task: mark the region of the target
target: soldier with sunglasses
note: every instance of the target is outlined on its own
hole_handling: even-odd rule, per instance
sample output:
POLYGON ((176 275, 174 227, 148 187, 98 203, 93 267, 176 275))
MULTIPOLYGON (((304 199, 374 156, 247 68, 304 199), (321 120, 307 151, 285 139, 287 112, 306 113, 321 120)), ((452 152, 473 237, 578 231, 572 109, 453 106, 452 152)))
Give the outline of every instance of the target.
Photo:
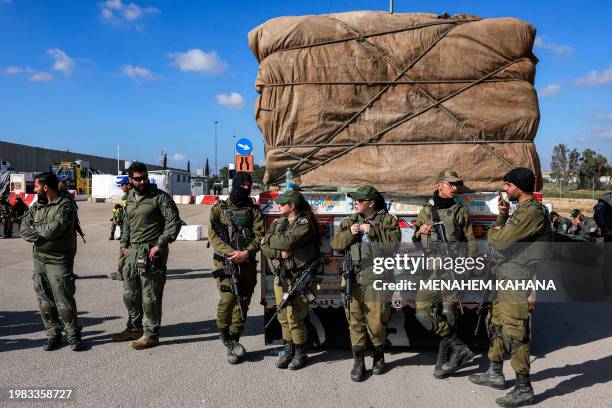
POLYGON ((129 314, 126 330, 113 334, 112 339, 117 342, 132 340, 131 346, 138 350, 156 346, 159 342, 159 331, 161 323, 163 290, 166 280, 166 265, 169 252, 168 245, 175 241, 180 231, 181 223, 176 205, 170 196, 149 183, 147 168, 143 163, 135 162, 128 168, 129 180, 133 188, 128 194, 125 208, 124 221, 121 237, 121 249, 126 256, 125 263, 122 271, 124 292, 123 299, 129 314))

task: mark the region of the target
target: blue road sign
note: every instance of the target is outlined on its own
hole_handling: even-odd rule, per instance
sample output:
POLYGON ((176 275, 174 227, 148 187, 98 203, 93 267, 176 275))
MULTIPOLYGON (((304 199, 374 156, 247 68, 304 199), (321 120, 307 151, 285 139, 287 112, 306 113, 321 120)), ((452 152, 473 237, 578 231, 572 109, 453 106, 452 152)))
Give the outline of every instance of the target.
POLYGON ((237 154, 242 155, 248 155, 252 154, 253 150, 252 142, 249 139, 245 138, 240 138, 236 143, 236 150, 237 154))

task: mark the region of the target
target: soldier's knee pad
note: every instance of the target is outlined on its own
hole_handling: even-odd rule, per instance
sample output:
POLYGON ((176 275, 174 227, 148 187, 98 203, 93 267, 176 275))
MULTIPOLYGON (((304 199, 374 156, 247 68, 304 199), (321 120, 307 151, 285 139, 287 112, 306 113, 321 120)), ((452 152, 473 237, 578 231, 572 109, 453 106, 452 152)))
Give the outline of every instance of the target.
POLYGON ((452 308, 443 308, 442 313, 443 316, 446 321, 452 328, 456 328, 456 324, 458 315, 456 309, 452 308))
POLYGON ((128 291, 124 291, 123 296, 124 303, 128 309, 133 309, 137 307, 136 300, 135 302, 135 297, 132 292, 128 291))
POLYGON ((42 316, 44 320, 50 323, 55 323, 58 321, 58 317, 57 310, 53 304, 45 300, 39 300, 39 309, 42 316))
POLYGON ((430 311, 427 309, 417 309, 415 315, 416 319, 420 322, 423 327, 429 331, 433 330, 433 322, 432 320, 430 311))
POLYGON ((63 320, 66 324, 73 324, 74 318, 75 317, 71 308, 67 305, 62 303, 58 303, 58 310, 59 314, 63 320))

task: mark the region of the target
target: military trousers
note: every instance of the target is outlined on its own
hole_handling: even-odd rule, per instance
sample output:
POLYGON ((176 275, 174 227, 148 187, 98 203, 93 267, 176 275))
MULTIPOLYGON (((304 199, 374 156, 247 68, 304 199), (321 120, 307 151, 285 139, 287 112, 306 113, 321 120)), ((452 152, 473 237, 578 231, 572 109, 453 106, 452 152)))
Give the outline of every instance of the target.
MULTIPOLYGON (((415 316, 424 328, 441 337, 448 334, 456 329, 457 313, 457 294, 450 292, 423 289, 419 289, 416 295, 416 307, 415 316)), ((440 272, 433 271, 429 279, 440 279, 440 272)))
POLYGON ((46 263, 34 258, 33 284, 41 317, 48 337, 60 336, 62 331, 62 325, 60 322, 60 317, 64 323, 68 339, 79 338, 81 331, 77 321, 77 308, 74 295, 76 290, 75 277, 73 271, 73 266, 74 262, 73 258, 57 264, 46 263))
POLYGON ((112 222, 111 220, 111 225, 110 238, 114 240, 115 232, 118 225, 121 230, 121 228, 120 224, 118 224, 114 219, 112 222))
MULTIPOLYGON (((283 340, 287 341, 291 341, 295 344, 302 345, 307 342, 307 329, 305 321, 309 311, 309 304, 306 298, 302 294, 298 294, 293 300, 291 304, 279 311, 277 318, 281 326, 283 340)), ((274 289, 276 303, 279 304, 283 298, 284 293, 279 275, 275 276, 274 289)), ((291 290, 292 282, 288 282, 288 290, 291 290)))
MULTIPOLYGON (((257 281, 257 265, 256 260, 252 259, 247 262, 239 264, 238 290, 240 295, 238 300, 231 292, 231 277, 226 275, 215 279, 219 295, 219 300, 217 308, 217 326, 219 330, 229 329, 230 333, 235 335, 239 335, 243 332, 250 303, 257 281), (241 307, 244 315, 244 321, 241 316, 240 309, 241 307)), ((216 269, 223 267, 223 263, 215 260, 214 263, 216 269)))
POLYGON ((521 374, 529 374, 530 368, 530 351, 529 314, 528 291, 499 290, 491 306, 487 318, 487 328, 490 338, 490 345, 488 353, 489 360, 493 362, 503 362, 506 354, 511 353, 511 365, 515 372, 521 374))
POLYGON ((370 285, 361 285, 353 282, 353 295, 352 300, 349 305, 345 309, 345 315, 347 319, 352 347, 366 347, 368 335, 374 347, 385 346, 387 325, 390 317, 390 306, 384 295, 375 289, 370 285))
POLYGON ((5 217, 7 218, 2 218, 3 232, 4 236, 7 237, 11 237, 12 235, 12 221, 11 217, 5 217))
POLYGON ((133 331, 142 329, 146 337, 158 337, 161 325, 163 292, 166 280, 166 265, 168 256, 167 252, 154 261, 148 260, 148 252, 152 245, 136 245, 130 247, 125 259, 125 264, 122 270, 123 280, 123 300, 128 312, 127 329, 133 331), (144 272, 138 269, 138 258, 147 260, 144 272))

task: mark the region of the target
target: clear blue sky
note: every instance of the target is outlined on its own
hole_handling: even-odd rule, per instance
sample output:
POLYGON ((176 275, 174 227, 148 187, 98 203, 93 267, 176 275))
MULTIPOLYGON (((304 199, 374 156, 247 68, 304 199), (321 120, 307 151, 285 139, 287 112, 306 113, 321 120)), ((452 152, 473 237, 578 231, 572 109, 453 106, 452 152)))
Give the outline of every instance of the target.
MULTIPOLYGON (((108 0, 92 1, 0 0, 0 140, 113 157, 121 144, 122 158, 157 163, 161 149, 167 152, 171 166, 185 167, 189 158, 193 168, 202 167, 205 157, 214 166, 214 120, 219 121, 219 167, 228 162, 233 154, 232 134, 254 140, 256 163, 263 162, 262 137, 254 121, 253 107, 256 96, 254 84, 258 66, 248 47, 247 32, 270 18, 285 15, 317 14, 355 10, 388 10, 388 0, 362 1, 268 0, 228 1, 184 0, 108 0)), ((612 3, 608 1, 511 1, 417 1, 395 0, 395 12, 473 13, 485 17, 513 16, 531 23, 539 30, 535 52, 539 59, 536 82, 540 97, 541 121, 536 143, 544 169, 548 168, 552 146, 560 142, 581 149, 589 147, 599 151, 612 161, 612 43, 609 39, 609 17, 612 13, 612 3)))

